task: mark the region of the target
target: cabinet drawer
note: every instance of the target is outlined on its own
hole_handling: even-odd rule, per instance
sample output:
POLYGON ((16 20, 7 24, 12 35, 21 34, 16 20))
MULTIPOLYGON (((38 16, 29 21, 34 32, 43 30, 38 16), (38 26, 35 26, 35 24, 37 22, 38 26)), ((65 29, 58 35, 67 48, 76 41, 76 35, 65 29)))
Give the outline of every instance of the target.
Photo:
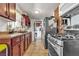
POLYGON ((0 39, 0 43, 6 43, 4 44, 8 43, 9 44, 10 43, 10 39, 0 39))

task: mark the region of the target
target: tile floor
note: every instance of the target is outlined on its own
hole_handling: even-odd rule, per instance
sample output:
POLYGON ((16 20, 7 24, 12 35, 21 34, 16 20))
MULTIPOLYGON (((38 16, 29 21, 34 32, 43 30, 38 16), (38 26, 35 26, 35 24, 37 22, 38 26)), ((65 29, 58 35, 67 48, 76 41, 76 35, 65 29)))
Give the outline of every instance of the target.
POLYGON ((45 47, 44 46, 42 40, 37 40, 34 42, 32 42, 28 49, 24 54, 24 56, 48 56, 48 50, 43 48, 45 47))

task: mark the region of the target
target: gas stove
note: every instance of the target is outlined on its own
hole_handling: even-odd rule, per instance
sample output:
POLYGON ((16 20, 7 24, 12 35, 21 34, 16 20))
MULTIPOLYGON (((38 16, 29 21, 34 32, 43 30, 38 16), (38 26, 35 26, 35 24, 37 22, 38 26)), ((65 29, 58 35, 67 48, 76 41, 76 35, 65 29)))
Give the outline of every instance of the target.
POLYGON ((72 40, 76 39, 76 36, 74 35, 70 35, 68 34, 61 37, 62 40, 72 40))
POLYGON ((49 51, 53 51, 49 49, 51 48, 49 48, 51 45, 52 49, 54 49, 58 55, 63 55, 63 51, 62 53, 63 47, 63 41, 58 39, 57 38, 50 35, 48 35, 48 47, 49 51))

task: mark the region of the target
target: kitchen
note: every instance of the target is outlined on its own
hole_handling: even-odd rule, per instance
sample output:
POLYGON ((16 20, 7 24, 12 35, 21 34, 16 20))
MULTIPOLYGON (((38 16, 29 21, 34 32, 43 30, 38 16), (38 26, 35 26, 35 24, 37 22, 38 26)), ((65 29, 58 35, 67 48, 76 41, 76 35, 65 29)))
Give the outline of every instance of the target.
POLYGON ((79 14, 78 9, 79 11, 79 4, 77 3, 0 3, 0 30, 1 28, 0 33, 0 56, 79 56, 79 51, 78 53, 79 47, 78 36, 79 32, 79 28, 78 26, 79 22, 78 20, 79 14), (35 53, 34 55, 28 53, 33 53, 31 52, 35 53), (35 51, 32 49, 36 49, 37 51, 33 52, 35 51), (39 30, 36 30, 37 29, 39 30))

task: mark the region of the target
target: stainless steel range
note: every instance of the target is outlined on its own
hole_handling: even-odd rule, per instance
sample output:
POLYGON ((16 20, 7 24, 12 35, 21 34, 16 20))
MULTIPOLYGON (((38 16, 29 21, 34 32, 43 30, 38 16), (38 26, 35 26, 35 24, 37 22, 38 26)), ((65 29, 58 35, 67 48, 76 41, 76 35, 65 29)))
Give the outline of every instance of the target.
POLYGON ((48 45, 49 55, 52 56, 63 56, 63 41, 57 39, 53 37, 49 34, 48 37, 48 45))
POLYGON ((53 36, 49 34, 48 37, 48 46, 49 54, 47 55, 52 56, 79 56, 79 35, 73 36, 75 35, 70 35, 68 34, 62 37, 54 36, 53 34, 53 36))

